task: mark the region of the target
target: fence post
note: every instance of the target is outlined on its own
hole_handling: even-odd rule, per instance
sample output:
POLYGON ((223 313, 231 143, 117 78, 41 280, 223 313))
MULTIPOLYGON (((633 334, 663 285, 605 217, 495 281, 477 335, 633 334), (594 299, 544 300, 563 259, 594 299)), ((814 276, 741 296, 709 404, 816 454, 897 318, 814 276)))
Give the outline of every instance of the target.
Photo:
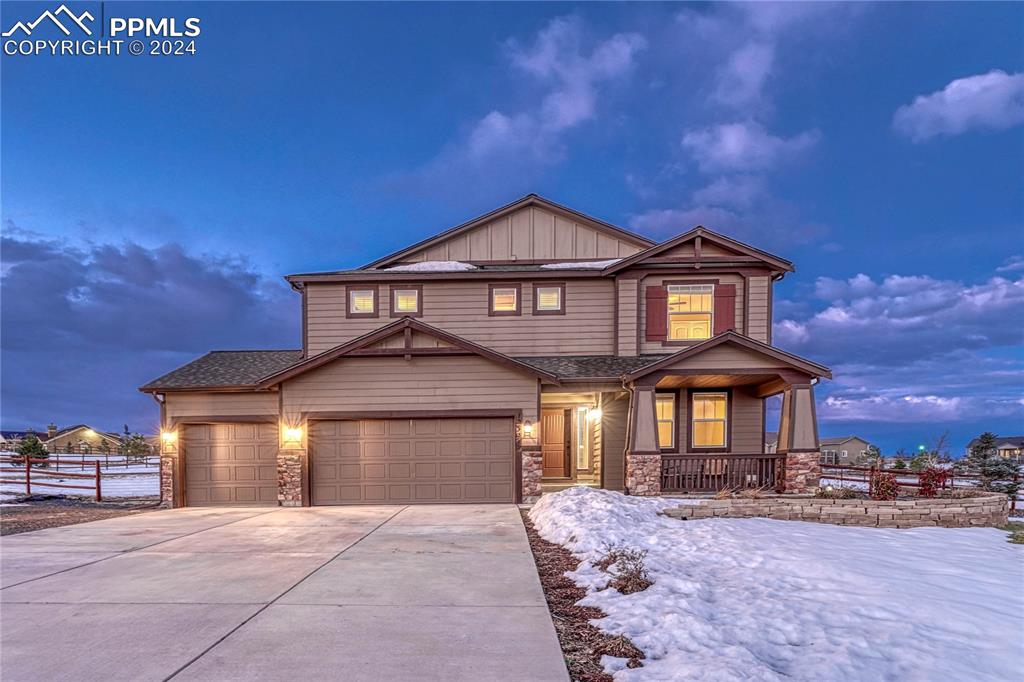
POLYGON ((875 472, 876 466, 873 462, 870 467, 868 485, 868 492, 870 498, 873 493, 873 487, 875 479, 875 472))
POLYGON ((101 472, 100 463, 97 459, 95 462, 95 476, 96 498, 96 502, 102 502, 101 487, 101 472))
POLYGON ((28 453, 25 456, 25 470, 26 496, 31 495, 31 484, 30 480, 31 464, 31 457, 28 453))

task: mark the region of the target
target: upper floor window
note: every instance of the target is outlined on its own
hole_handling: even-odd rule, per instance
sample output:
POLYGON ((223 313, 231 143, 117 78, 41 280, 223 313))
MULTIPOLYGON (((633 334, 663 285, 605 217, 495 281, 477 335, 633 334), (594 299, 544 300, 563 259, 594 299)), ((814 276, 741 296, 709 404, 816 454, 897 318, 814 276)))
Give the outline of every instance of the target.
POLYGON ((347 287, 347 305, 346 316, 350 318, 357 317, 378 317, 377 302, 377 289, 373 287, 359 286, 350 286, 347 287))
POLYGON ((405 286, 394 286, 391 290, 391 317, 406 316, 420 316, 422 313, 421 303, 422 293, 422 286, 403 285, 405 286))
POLYGON ((496 315, 519 315, 521 302, 521 285, 490 285, 489 289, 490 293, 489 314, 493 316, 496 315))
POLYGON ((668 285, 667 290, 668 328, 667 340, 703 340, 712 337, 714 285, 704 284, 700 285, 668 285))
POLYGON ((533 290, 534 294, 533 313, 536 315, 559 315, 565 313, 564 305, 565 291, 565 283, 551 284, 545 284, 535 284, 533 290))
POLYGON ((723 448, 727 446, 727 402, 728 396, 724 393, 709 393, 701 392, 692 394, 692 430, 691 445, 695 448, 723 448))
POLYGON ((657 436, 659 449, 670 450, 675 448, 676 418, 675 395, 671 393, 657 393, 655 401, 657 424, 657 436))

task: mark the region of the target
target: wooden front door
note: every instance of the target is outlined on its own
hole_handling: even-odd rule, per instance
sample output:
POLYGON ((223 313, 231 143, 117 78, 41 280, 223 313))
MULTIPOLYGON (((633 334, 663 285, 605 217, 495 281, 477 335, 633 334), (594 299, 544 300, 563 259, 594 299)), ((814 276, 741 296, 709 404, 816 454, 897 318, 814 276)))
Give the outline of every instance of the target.
POLYGON ((567 417, 568 411, 563 409, 546 409, 542 411, 541 426, 541 446, 543 461, 543 467, 542 476, 546 478, 568 478, 571 474, 571 469, 569 461, 569 438, 567 432, 569 421, 567 417))

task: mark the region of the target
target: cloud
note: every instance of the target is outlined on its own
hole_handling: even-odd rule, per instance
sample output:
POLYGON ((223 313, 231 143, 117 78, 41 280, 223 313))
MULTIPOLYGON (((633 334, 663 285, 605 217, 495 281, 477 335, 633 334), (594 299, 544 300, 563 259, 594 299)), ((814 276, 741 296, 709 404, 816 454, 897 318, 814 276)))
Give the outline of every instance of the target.
POLYGON ((711 97, 716 101, 732 107, 742 108, 759 102, 766 82, 772 71, 775 55, 775 45, 763 42, 752 42, 742 46, 730 55, 725 64, 718 69, 716 78, 717 83, 711 97))
POLYGON ((1002 265, 996 268, 996 272, 1012 272, 1024 270, 1024 256, 1020 255, 1013 255, 1006 260, 1002 265))
POLYGON ((1004 130, 1024 122, 1024 73, 1009 74, 1001 70, 993 70, 986 73, 954 80, 941 90, 930 94, 916 97, 912 103, 898 108, 893 119, 893 128, 915 142, 920 142, 942 135, 953 136, 975 129, 1004 130))
POLYGON ((1021 389, 1024 384, 1024 361, 1018 352, 1024 336, 1017 321, 1024 319, 1024 277, 1015 280, 997 276, 972 284, 923 276, 892 275, 878 280, 862 274, 847 279, 818 278, 809 299, 818 306, 780 302, 776 309, 785 312, 774 326, 774 344, 831 366, 836 380, 822 385, 824 404, 819 414, 824 421, 874 421, 879 422, 964 421, 1017 416, 1024 418, 1021 389))
POLYGON ((683 147, 688 150, 703 172, 742 171, 761 171, 768 170, 779 164, 796 158, 814 146, 820 138, 818 130, 809 130, 788 138, 773 135, 767 132, 762 125, 753 121, 720 124, 704 128, 686 131, 682 139, 683 147))
POLYGON ((59 423, 90 422, 101 428, 118 428, 126 421, 135 428, 155 427, 155 409, 150 399, 138 393, 136 387, 211 349, 298 347, 299 302, 283 283, 254 271, 244 260, 227 256, 191 254, 175 243, 149 249, 133 242, 74 245, 58 240, 30 237, 16 230, 7 230, 2 242, 3 258, 2 297, 4 320, 1 332, 4 428, 41 427, 53 419, 59 423))

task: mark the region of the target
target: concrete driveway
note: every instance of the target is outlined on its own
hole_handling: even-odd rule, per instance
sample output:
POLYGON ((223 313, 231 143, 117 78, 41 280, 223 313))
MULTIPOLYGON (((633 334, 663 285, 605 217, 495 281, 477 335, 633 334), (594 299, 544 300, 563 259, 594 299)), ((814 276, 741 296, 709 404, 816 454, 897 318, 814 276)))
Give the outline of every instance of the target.
POLYGON ((568 678, 518 511, 513 505, 188 509, 148 513, 0 538, 0 679, 22 682, 61 679, 174 680, 564 680, 568 678))

